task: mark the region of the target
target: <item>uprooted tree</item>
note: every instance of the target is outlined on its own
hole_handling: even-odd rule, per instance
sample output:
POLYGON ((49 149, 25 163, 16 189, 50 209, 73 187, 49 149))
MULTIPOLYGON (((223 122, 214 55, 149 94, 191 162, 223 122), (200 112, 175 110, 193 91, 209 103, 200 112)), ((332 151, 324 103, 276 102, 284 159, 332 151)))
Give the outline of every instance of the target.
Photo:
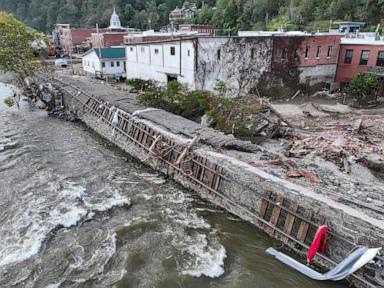
POLYGON ((0 71, 7 72, 13 72, 15 75, 20 85, 22 85, 25 77, 33 75, 39 66, 34 58, 34 42, 38 41, 42 41, 41 36, 33 30, 28 27, 23 23, 17 20, 11 15, 0 11, 0 71))
POLYGON ((361 107, 370 105, 375 103, 377 100, 380 83, 380 77, 373 73, 357 73, 354 78, 349 84, 347 90, 348 95, 352 101, 353 104, 361 107))

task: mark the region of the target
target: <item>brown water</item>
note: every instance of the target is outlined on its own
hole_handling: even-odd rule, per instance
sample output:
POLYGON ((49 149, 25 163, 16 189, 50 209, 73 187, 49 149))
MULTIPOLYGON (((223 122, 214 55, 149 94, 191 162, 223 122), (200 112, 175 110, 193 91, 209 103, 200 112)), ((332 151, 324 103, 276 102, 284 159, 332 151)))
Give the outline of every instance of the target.
MULTIPOLYGON (((271 246, 279 248, 279 244, 254 227, 201 200, 192 193, 154 173, 81 125, 62 122, 48 118, 44 111, 23 112, 0 105, 0 287, 202 287, 346 287, 343 283, 315 282, 288 268, 265 253, 265 249, 271 246)), ((2 85, 0 89, 0 98, 5 98, 6 90, 2 85)))

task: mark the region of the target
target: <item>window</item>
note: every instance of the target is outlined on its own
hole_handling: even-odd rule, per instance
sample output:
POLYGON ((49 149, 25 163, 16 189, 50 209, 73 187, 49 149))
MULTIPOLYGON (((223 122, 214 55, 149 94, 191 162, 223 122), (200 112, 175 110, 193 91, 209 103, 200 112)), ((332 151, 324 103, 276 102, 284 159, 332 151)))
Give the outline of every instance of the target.
POLYGON ((144 53, 145 52, 145 48, 143 47, 141 47, 141 53, 144 53))
POLYGON ((321 53, 321 46, 318 46, 317 49, 316 54, 316 58, 318 58, 319 60, 321 53))
POLYGON ((133 52, 133 47, 130 47, 130 51, 133 52))
POLYGON ((288 48, 286 47, 284 47, 281 52, 281 59, 287 59, 288 57, 288 48))
POLYGON ((332 54, 332 46, 328 46, 327 55, 328 58, 330 58, 332 54))
POLYGON ((217 51, 217 60, 220 60, 221 58, 221 51, 219 48, 217 51))
POLYGON ((114 67, 114 63, 115 62, 111 61, 111 67, 114 67))
POLYGON ((176 47, 172 46, 170 48, 170 55, 174 56, 176 53, 175 52, 175 48, 176 47))
POLYGON ((157 54, 159 54, 159 49, 154 49, 154 53, 157 54))
POLYGON ((187 56, 190 56, 190 50, 188 48, 187 52, 187 56))
POLYGON ((384 66, 384 51, 379 51, 377 61, 376 66, 384 66))
POLYGON ((120 61, 116 61, 116 66, 119 67, 120 67, 120 61))
POLYGON ((92 68, 95 69, 95 64, 93 60, 92 63, 92 68))
POLYGON ((103 60, 102 64, 102 68, 105 68, 105 62, 103 60))
POLYGON ((370 56, 370 51, 368 50, 362 50, 360 59, 360 63, 358 64, 362 65, 366 65, 368 64, 369 54, 370 56))
POLYGON ((309 58, 310 47, 307 46, 305 50, 305 58, 309 58))
POLYGON ((255 55, 255 49, 253 48, 251 48, 251 58, 253 59, 255 55))
POLYGON ((347 49, 346 52, 344 62, 346 64, 351 64, 352 62, 353 53, 353 49, 347 49))

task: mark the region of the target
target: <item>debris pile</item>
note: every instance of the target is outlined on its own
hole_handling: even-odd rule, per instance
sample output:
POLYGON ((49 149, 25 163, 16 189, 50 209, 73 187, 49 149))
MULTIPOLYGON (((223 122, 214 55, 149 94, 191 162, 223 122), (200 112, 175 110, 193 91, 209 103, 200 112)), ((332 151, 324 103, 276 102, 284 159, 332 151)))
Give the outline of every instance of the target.
POLYGON ((286 130, 292 125, 285 119, 264 99, 252 95, 250 96, 236 99, 220 98, 211 98, 210 105, 211 110, 208 112, 209 116, 213 118, 212 122, 214 123, 215 128, 228 134, 232 134, 236 137, 245 140, 250 140, 253 142, 258 142, 265 138, 273 138, 282 136, 286 134, 286 130))
POLYGON ((358 119, 352 124, 340 124, 335 126, 334 129, 326 130, 321 132, 313 133, 307 136, 301 135, 296 135, 291 137, 291 143, 286 152, 286 156, 293 157, 302 157, 310 154, 318 156, 335 164, 346 173, 350 173, 350 164, 358 162, 363 162, 372 155, 376 155, 383 160, 384 153, 384 145, 378 136, 373 127, 376 126, 381 128, 384 123, 384 119, 375 119, 374 121, 358 119))

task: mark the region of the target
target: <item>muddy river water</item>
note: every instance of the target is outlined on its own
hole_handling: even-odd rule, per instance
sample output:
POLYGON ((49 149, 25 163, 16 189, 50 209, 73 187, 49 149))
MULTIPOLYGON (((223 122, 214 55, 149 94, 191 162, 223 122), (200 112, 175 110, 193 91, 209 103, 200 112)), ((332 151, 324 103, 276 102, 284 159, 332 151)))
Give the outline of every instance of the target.
POLYGON ((11 87, 0 83, 0 287, 165 287, 236 287, 243 288, 286 287, 346 287, 345 283, 315 282, 293 271, 266 254, 265 249, 270 246, 281 247, 278 243, 253 226, 201 200, 194 194, 157 174, 93 133, 81 124, 67 123, 48 117, 45 111, 23 111, 6 107, 2 100, 13 92, 11 87))

